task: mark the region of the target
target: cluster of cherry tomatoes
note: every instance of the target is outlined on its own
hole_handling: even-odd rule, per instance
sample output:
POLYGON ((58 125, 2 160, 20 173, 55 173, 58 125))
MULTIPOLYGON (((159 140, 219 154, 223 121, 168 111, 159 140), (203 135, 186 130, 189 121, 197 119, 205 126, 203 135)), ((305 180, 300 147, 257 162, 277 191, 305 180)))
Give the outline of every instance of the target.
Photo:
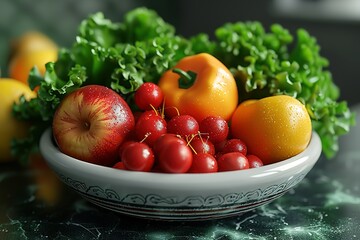
POLYGON ((121 146, 119 150, 119 157, 121 161, 115 164, 114 168, 136 171, 172 173, 210 173, 224 171, 230 171, 259 167, 264 164, 257 156, 248 154, 246 144, 239 139, 229 137, 229 127, 227 121, 218 116, 209 116, 199 122, 192 116, 179 114, 168 119, 164 115, 164 111, 160 110, 164 100, 163 94, 160 88, 154 83, 144 83, 135 93, 134 97, 135 103, 141 111, 135 115, 136 122, 134 130, 130 136, 121 146))

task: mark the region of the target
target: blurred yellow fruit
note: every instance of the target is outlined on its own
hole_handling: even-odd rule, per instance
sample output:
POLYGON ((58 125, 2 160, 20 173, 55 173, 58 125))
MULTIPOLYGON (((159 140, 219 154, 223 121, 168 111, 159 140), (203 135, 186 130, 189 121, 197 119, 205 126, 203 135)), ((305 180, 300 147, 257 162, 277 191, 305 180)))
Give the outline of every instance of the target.
POLYGON ((57 49, 58 47, 56 43, 54 41, 44 34, 36 31, 30 31, 25 33, 11 42, 11 56, 16 55, 16 54, 31 51, 33 51, 45 49, 57 49))
POLYGON ((15 55, 13 57, 10 61, 9 66, 9 77, 20 81, 29 84, 27 82, 30 70, 35 66, 36 66, 41 74, 44 75, 46 69, 45 64, 49 62, 53 62, 57 60, 57 50, 49 48, 50 49, 44 49, 32 51, 22 52, 15 55))
POLYGON ((23 95, 28 99, 35 97, 36 95, 27 85, 21 82, 17 81, 13 79, 0 78, 0 162, 10 161, 14 159, 11 154, 11 146, 10 146, 12 139, 25 137, 30 124, 15 119, 12 113, 12 109, 13 103, 18 101, 20 96, 23 95))
POLYGON ((11 49, 10 56, 8 64, 8 73, 10 78, 18 80, 27 84, 27 82, 30 70, 35 66, 37 67, 42 76, 45 72, 45 64, 48 62, 54 62, 57 60, 58 48, 57 44, 51 39, 45 35, 39 32, 34 31, 25 33, 18 38, 13 40, 11 44, 11 49))

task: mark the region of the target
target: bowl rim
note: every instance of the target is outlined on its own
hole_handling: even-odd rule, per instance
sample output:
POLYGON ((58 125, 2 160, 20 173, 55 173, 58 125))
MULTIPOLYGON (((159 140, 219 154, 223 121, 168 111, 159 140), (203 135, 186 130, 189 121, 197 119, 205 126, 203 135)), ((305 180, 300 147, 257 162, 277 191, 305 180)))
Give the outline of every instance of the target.
POLYGON ((267 179, 267 176, 282 176, 288 174, 287 170, 292 169, 299 173, 306 169, 310 170, 319 158, 322 151, 321 141, 319 135, 313 130, 311 139, 306 149, 302 152, 292 157, 279 162, 263 166, 259 168, 254 168, 242 170, 211 173, 176 173, 144 172, 140 172, 116 169, 111 167, 98 165, 80 160, 67 155, 61 152, 52 139, 52 131, 51 127, 44 131, 40 140, 40 150, 46 161, 51 167, 55 165, 56 168, 66 169, 69 171, 77 170, 79 175, 86 173, 87 177, 98 177, 119 180, 131 181, 141 184, 158 183, 162 185, 167 184, 172 185, 201 184, 205 183, 210 184, 215 184, 220 181, 229 183, 235 180, 240 180, 251 177, 253 179, 267 179), (62 162, 57 160, 62 158, 62 162))

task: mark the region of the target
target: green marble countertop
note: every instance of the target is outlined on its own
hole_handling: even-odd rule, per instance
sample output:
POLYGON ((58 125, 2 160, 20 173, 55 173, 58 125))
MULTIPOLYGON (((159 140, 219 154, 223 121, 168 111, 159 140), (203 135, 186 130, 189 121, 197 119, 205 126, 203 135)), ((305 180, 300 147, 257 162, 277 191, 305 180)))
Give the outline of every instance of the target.
MULTIPOLYGON (((196 239, 277 239, 347 239, 360 239, 360 125, 352 129, 351 133, 341 138, 340 151, 334 159, 329 160, 322 156, 315 166, 302 182, 284 196, 265 206, 235 217, 224 219, 199 222, 161 222, 128 217, 99 208, 86 201, 59 181, 52 171, 48 169, 46 164, 40 160, 34 162, 31 167, 22 168, 15 163, 0 164, 0 239, 87 239, 137 239, 171 239, 175 240, 196 239)), ((360 122, 360 106, 352 108, 357 112, 357 122, 360 122)))

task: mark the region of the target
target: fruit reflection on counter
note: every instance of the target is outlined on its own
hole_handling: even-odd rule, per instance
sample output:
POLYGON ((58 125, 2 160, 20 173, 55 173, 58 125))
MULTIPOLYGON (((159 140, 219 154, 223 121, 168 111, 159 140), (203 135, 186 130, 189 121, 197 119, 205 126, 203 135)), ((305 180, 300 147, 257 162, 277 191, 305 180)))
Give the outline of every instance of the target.
POLYGON ((36 184, 35 192, 36 200, 48 206, 52 206, 58 203, 63 200, 63 195, 65 190, 63 184, 58 177, 54 171, 50 169, 48 165, 40 154, 32 154, 29 163, 28 168, 32 174, 34 183, 36 184))

